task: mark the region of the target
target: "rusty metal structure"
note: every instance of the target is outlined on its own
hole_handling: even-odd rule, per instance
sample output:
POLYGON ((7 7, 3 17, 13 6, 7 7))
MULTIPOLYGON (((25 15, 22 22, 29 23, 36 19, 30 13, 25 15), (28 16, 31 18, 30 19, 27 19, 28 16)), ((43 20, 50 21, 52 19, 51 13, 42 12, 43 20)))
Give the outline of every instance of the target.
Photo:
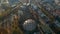
MULTIPOLYGON (((57 6, 56 4, 53 4, 53 3, 52 4, 49 3, 44 1, 44 0, 43 1, 42 0, 25 0, 24 2, 23 0, 14 0, 15 3, 10 3, 13 2, 12 0, 1 0, 1 3, 0 3, 0 34, 60 34, 60 20, 59 19, 60 19, 60 15, 58 14, 59 12, 56 11, 59 11, 60 9, 59 8, 56 8, 57 6), (15 1, 17 1, 16 3, 15 1), (59 9, 59 10, 56 9, 59 9), (51 5, 53 5, 51 6, 51 5), (11 2, 10 1, 11 1, 11 2), (45 3, 45 4, 44 4, 45 3), (57 13, 56 12, 57 12, 57 13), (57 15, 56 15, 57 14, 57 15)), ((52 1, 51 1, 52 2, 52 1)))

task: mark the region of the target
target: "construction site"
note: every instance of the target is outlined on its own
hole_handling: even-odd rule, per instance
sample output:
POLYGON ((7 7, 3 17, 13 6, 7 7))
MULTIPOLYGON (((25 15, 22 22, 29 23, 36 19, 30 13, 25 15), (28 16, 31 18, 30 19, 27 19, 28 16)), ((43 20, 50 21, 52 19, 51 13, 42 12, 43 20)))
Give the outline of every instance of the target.
POLYGON ((0 34, 60 34, 60 0, 0 0, 0 34))

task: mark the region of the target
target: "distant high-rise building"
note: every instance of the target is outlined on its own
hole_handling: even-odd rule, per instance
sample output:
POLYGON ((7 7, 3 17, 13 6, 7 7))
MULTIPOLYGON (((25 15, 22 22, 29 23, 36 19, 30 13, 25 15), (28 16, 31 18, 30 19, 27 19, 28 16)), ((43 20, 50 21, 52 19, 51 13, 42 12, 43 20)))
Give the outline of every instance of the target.
POLYGON ((0 0, 0 6, 9 6, 9 1, 7 0, 0 0))
POLYGON ((8 0, 1 0, 1 4, 4 4, 9 3, 8 0))
POLYGON ((60 6, 60 0, 55 0, 55 3, 60 6))

